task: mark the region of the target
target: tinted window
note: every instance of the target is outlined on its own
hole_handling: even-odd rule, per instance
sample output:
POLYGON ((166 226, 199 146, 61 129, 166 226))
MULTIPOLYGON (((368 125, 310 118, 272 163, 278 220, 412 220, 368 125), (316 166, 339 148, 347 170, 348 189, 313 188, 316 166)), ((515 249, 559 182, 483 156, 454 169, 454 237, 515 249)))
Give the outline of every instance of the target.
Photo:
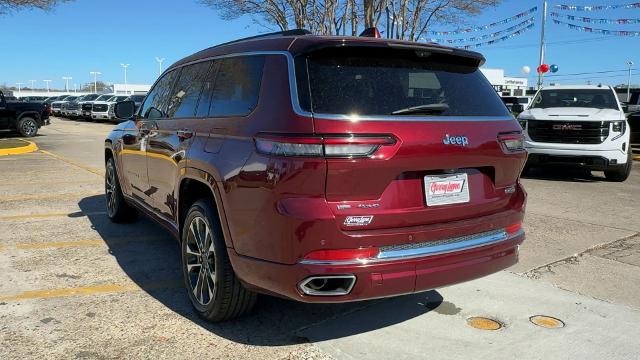
POLYGON ((94 100, 99 97, 97 96, 99 95, 93 94, 89 94, 91 95, 87 95, 82 99, 85 101, 89 101, 94 100))
POLYGON ((615 97, 613 93, 610 89, 547 89, 539 92, 532 103, 531 108, 544 108, 567 107, 578 107, 608 109, 613 109, 618 110, 618 105, 615 97))
MULTIPOLYGON (((504 116, 509 115, 506 108, 491 85, 477 68, 475 60, 446 54, 418 52, 413 50, 387 50, 371 48, 333 48, 323 50, 310 54, 307 59, 307 69, 309 77, 308 91, 298 91, 301 97, 307 96, 311 99, 300 98, 300 104, 308 110, 320 113, 338 114, 416 116, 504 116)), ((306 84, 304 71, 297 71, 299 84, 306 84)))
POLYGON ((141 108, 140 115, 145 118, 154 119, 167 117, 166 112, 167 111, 171 93, 172 86, 177 75, 179 72, 174 70, 166 74, 158 81, 149 94, 141 108))
POLYGON ((168 112, 168 117, 173 117, 178 118, 195 116, 196 107, 200 96, 203 85, 208 74, 211 62, 207 61, 183 67, 179 78, 174 86, 168 112))
POLYGON ((209 102, 206 96, 210 96, 209 116, 215 117, 236 116, 245 116, 252 112, 257 105, 264 62, 264 57, 260 56, 249 56, 243 57, 226 58, 218 61, 218 69, 216 73, 214 85, 209 94, 202 94, 205 98, 202 104, 203 108, 198 110, 198 114, 202 113, 209 102))

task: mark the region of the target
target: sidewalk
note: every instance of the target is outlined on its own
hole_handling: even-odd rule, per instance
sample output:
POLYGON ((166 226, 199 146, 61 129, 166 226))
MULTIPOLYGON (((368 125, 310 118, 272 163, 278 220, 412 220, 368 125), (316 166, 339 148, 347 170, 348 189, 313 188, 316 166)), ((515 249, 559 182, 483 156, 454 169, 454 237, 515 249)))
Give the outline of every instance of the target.
POLYGON ((505 271, 482 279, 426 293, 374 302, 368 307, 341 317, 323 322, 300 331, 299 335, 306 338, 334 357, 358 359, 376 358, 383 359, 413 359, 417 358, 440 359, 627 359, 636 358, 640 351, 640 327, 640 312, 624 306, 609 303, 563 290, 546 283, 524 278, 505 271), (499 320, 505 326, 499 330, 479 330, 467 325, 467 319, 478 316, 499 320), (533 325, 528 318, 536 315, 546 315, 560 319, 567 325, 563 328, 549 329, 533 325), (398 317, 405 321, 398 322, 398 317))

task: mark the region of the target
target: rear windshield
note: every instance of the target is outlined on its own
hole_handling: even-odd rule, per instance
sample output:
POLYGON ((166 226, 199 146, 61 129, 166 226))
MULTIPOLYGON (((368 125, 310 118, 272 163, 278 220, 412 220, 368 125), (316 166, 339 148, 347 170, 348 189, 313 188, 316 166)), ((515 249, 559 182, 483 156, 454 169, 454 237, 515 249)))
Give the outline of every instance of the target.
POLYGON ((390 116, 508 116, 509 113, 494 89, 478 69, 474 61, 456 56, 412 50, 396 50, 373 48, 331 48, 315 52, 307 56, 306 66, 308 73, 308 81, 299 75, 302 65, 297 63, 298 82, 308 87, 299 90, 301 106, 308 111, 330 114, 390 116))
POLYGON ((546 108, 569 107, 595 108, 604 109, 612 109, 619 110, 618 105, 615 97, 613 93, 610 89, 549 89, 538 92, 530 108, 546 108))

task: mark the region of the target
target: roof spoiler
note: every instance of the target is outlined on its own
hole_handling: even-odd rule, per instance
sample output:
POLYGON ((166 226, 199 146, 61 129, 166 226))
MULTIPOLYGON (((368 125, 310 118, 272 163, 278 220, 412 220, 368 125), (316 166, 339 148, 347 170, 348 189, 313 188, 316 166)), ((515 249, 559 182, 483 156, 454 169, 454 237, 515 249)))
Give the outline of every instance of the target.
POLYGON ((382 41, 364 42, 357 39, 342 39, 341 37, 340 41, 329 41, 316 45, 306 47, 293 54, 294 56, 307 54, 316 51, 327 48, 360 47, 367 47, 372 48, 376 47, 389 49, 406 50, 413 50, 419 52, 440 54, 463 58, 471 60, 475 67, 479 67, 483 65, 486 60, 483 55, 477 52, 455 48, 439 46, 432 44, 428 44, 408 43, 392 41, 382 41))

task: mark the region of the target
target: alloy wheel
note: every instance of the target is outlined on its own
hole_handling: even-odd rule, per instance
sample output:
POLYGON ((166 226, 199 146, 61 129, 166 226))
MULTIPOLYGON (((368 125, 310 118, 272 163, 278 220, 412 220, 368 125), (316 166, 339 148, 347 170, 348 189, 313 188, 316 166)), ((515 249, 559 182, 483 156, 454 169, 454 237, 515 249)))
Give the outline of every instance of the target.
POLYGON ((32 120, 29 119, 22 122, 22 133, 29 137, 35 135, 36 131, 37 131, 37 127, 36 123, 32 120))
POLYGON ((189 226, 189 230, 186 241, 186 246, 185 263, 189 285, 194 299, 202 306, 206 306, 212 301, 215 296, 215 270, 215 256, 212 233, 206 221, 200 216, 194 217, 189 226))
POLYGON ((115 171, 112 162, 109 162, 106 169, 105 184, 105 191, 107 203, 107 209, 111 217, 116 211, 116 194, 115 192, 116 188, 116 184, 115 171))

